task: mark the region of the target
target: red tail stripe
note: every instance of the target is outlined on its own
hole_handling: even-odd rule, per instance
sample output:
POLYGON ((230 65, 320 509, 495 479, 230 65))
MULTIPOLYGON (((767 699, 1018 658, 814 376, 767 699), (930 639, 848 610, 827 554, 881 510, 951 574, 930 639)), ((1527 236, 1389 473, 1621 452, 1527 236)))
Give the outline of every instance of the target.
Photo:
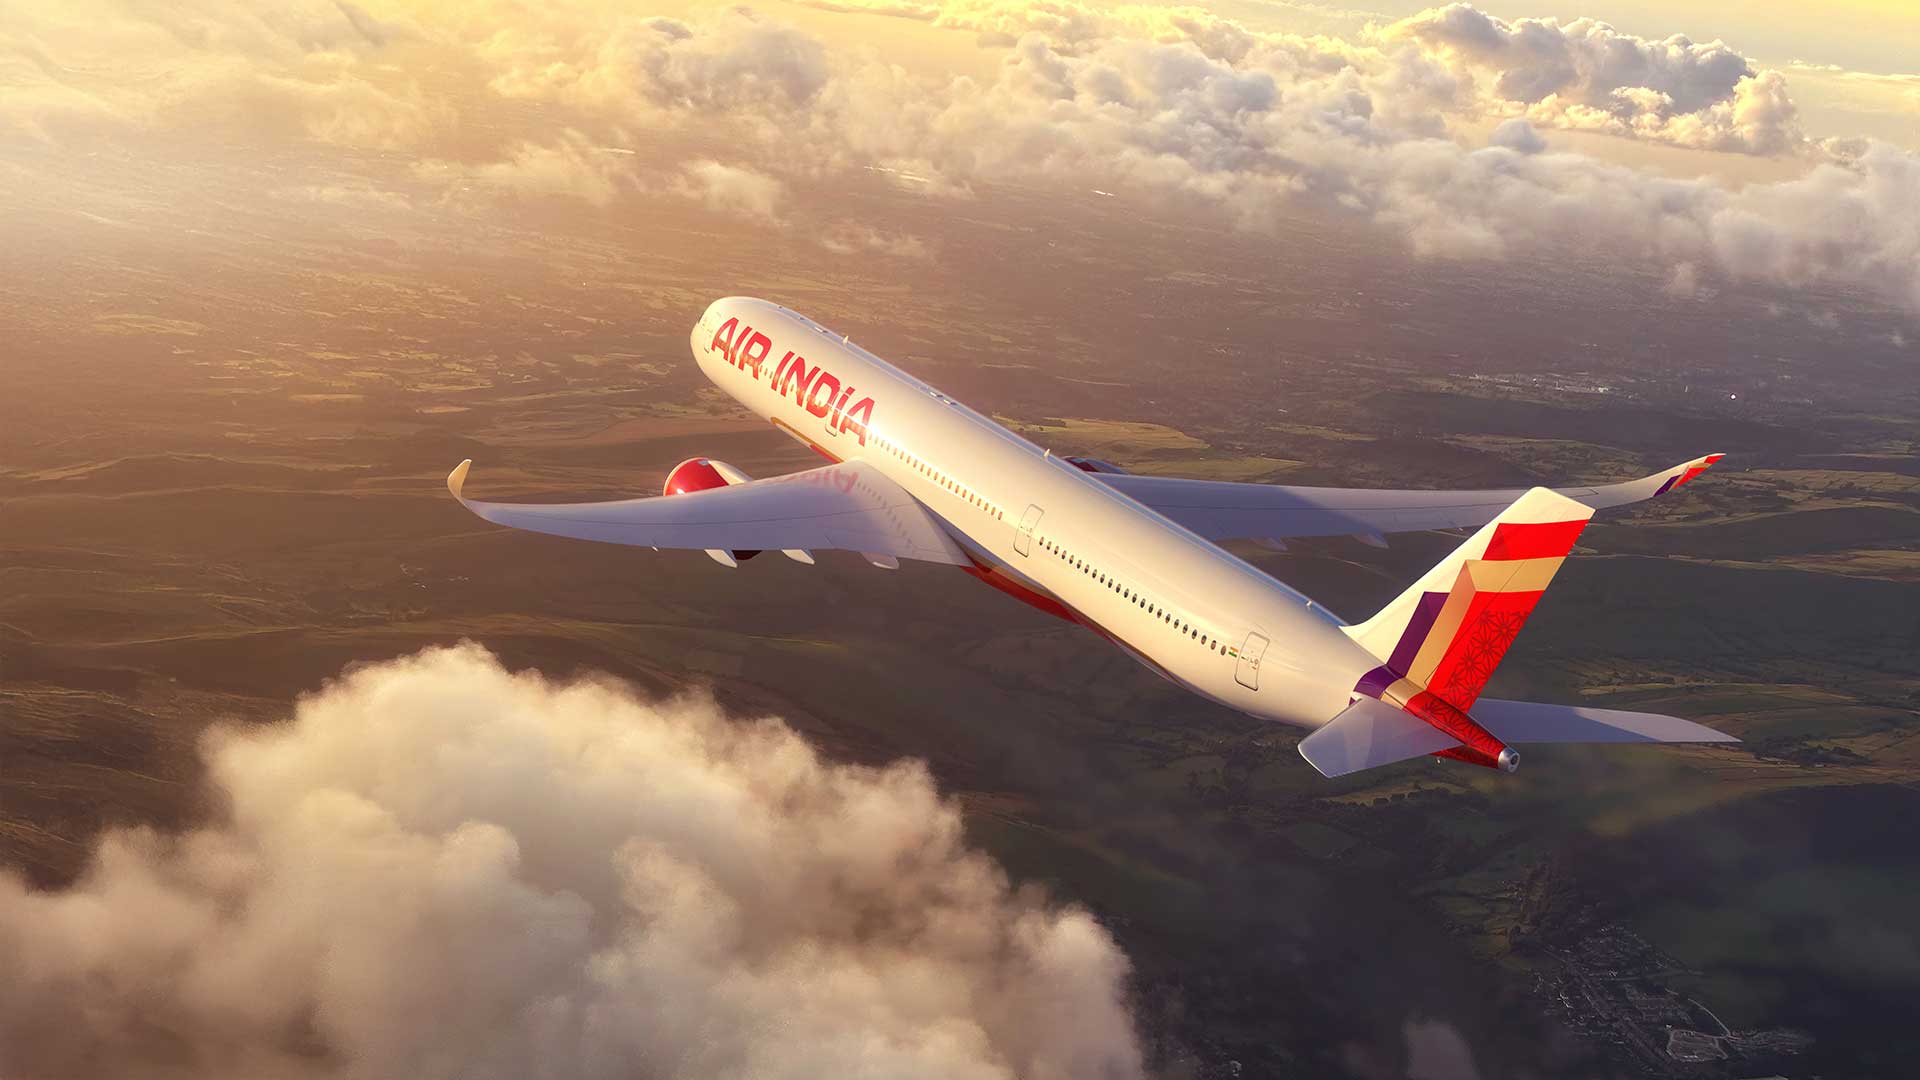
POLYGON ((1567 556, 1587 523, 1585 519, 1561 522, 1537 523, 1517 523, 1505 522, 1498 524, 1483 559, 1491 561, 1504 561, 1567 556))
POLYGON ((1493 735, 1467 714, 1433 693, 1424 691, 1414 696, 1402 706, 1406 711, 1426 721, 1463 744, 1467 748, 1495 760, 1506 747, 1502 741, 1493 735))
POLYGON ((1479 593, 1474 596, 1455 636, 1426 681, 1427 690, 1460 710, 1470 710, 1544 593, 1537 591, 1507 593, 1479 593))

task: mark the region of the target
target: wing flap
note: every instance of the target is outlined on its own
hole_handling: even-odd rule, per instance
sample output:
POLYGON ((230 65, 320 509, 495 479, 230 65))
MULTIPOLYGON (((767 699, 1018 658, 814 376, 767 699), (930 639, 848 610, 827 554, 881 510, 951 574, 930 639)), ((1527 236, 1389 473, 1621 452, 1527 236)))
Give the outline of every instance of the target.
POLYGON ((834 464, 798 473, 677 495, 574 504, 515 504, 483 502, 465 498, 463 489, 471 463, 463 462, 448 478, 449 491, 472 513, 496 524, 548 534, 623 545, 706 550, 778 550, 837 549, 957 565, 971 564, 937 518, 902 488, 871 467, 858 462, 834 464))
POLYGON ((1461 745, 1458 741, 1427 722, 1379 699, 1361 696, 1332 720, 1299 742, 1299 754, 1324 776, 1331 778, 1431 754, 1461 745))

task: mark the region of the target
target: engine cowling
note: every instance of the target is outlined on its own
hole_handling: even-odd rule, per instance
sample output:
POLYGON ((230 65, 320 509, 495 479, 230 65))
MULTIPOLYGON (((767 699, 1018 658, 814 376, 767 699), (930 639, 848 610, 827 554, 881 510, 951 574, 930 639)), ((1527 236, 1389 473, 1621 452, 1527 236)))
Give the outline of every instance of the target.
MULTIPOLYGON (((745 482, 751 478, 730 464, 710 458, 696 457, 681 462, 670 471, 663 486, 663 496, 683 495, 745 482)), ((759 550, 743 551, 728 551, 721 549, 709 549, 707 554, 721 564, 731 567, 760 554, 759 550)))
POLYGON ((663 495, 675 495, 744 483, 751 479, 748 475, 730 464, 710 458, 698 457, 685 460, 671 469, 664 484, 663 495))

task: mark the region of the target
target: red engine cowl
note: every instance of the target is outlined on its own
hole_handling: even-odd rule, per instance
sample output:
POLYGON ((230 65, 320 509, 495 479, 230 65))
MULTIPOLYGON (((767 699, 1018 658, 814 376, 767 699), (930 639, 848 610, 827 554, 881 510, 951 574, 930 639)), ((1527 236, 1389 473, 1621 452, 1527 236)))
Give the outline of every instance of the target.
POLYGON ((663 495, 676 495, 726 486, 745 480, 745 476, 729 465, 706 458, 692 458, 679 463, 670 471, 664 483, 663 495), (728 472, 735 474, 738 479, 729 479, 728 472))
MULTIPOLYGON (((684 460, 668 473, 663 489, 663 495, 674 496, 746 482, 750 477, 728 463, 702 457, 684 460)), ((743 561, 760 554, 758 550, 729 552, 735 560, 743 561)))

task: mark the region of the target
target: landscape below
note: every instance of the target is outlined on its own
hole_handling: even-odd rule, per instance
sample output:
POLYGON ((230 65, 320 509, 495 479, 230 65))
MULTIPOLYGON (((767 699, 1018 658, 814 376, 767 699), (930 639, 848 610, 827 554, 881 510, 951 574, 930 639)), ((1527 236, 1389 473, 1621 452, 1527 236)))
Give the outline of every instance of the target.
MULTIPOLYGON (((1633 324, 1583 316, 1559 355, 1542 355, 1540 327, 1468 357, 1447 350, 1449 291, 1496 288, 1465 273, 1429 291, 1409 267, 1382 269, 1415 307, 1384 321, 1263 279, 1261 255, 1222 238, 1208 265, 1241 263, 1246 277, 1165 275, 1210 238, 1168 228, 1131 250, 1139 274, 1119 288, 1097 240, 1066 242, 964 300, 920 301, 991 255, 958 237, 902 286, 870 266, 798 277, 721 258, 673 258, 570 238, 529 284, 452 246, 327 232, 205 255, 103 241, 67 248, 67 274, 5 280, 0 305, 21 315, 0 419, 0 863, 49 888, 72 879, 103 825, 195 821, 196 741, 211 722, 269 723, 345 666, 470 637, 517 666, 610 672, 654 692, 705 684, 739 715, 778 714, 840 759, 922 758, 965 807, 972 837, 1011 871, 1093 909, 1134 961, 1136 1011, 1155 1056, 1197 1075, 1404 1075, 1405 1031, 1439 1021, 1464 1037, 1484 1075, 1891 1075, 1920 1048, 1903 1010, 1920 988, 1910 911, 1920 860, 1902 825, 1920 813, 1920 468, 1911 374, 1863 390, 1883 361, 1830 362, 1820 346, 1713 306, 1667 340, 1715 342, 1684 362, 1639 350, 1633 324), (486 527, 448 501, 440 478, 471 456, 480 497, 570 499, 654 492, 673 463, 701 453, 763 476, 810 466, 811 455, 706 388, 686 357, 685 330, 707 299, 734 291, 772 296, 814 315, 1046 445, 1168 475, 1367 486, 1476 486, 1621 479, 1710 450, 1729 458, 1683 492, 1596 520, 1487 692, 1676 713, 1740 735, 1737 747, 1535 749, 1517 776, 1431 760, 1327 782, 1294 754, 1297 736, 1193 699, 1099 640, 932 565, 880 573, 852 556, 718 568, 700 555, 578 544, 486 527), (303 259, 366 250, 386 261, 363 275, 310 275, 303 259)), ((1372 612, 1458 540, 1418 533, 1379 550, 1345 539, 1239 552, 1350 618, 1372 612)))

